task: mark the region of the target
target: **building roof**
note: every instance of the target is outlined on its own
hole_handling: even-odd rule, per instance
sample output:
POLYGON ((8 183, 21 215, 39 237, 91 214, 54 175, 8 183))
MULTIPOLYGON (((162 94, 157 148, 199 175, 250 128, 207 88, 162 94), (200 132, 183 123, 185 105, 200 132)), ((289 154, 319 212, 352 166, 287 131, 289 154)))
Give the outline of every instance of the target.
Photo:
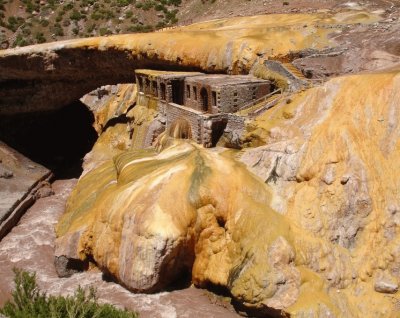
POLYGON ((158 77, 167 79, 180 78, 184 78, 194 76, 203 75, 203 73, 197 72, 186 72, 168 71, 164 71, 145 69, 136 69, 134 74, 143 75, 144 75, 148 77, 153 80, 158 77))
POLYGON ((236 75, 214 74, 210 74, 208 75, 201 75, 188 78, 187 81, 189 83, 200 83, 203 85, 207 85, 219 87, 231 85, 237 85, 255 83, 253 84, 262 83, 269 83, 269 81, 267 80, 260 79, 250 75, 236 75))

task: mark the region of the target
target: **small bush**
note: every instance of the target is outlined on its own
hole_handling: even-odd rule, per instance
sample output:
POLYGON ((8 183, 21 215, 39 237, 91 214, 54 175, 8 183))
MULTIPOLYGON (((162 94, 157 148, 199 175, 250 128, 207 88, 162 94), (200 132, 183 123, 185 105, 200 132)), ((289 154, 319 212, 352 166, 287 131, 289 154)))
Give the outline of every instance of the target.
POLYGON ((62 26, 61 27, 60 23, 55 23, 54 27, 50 29, 52 33, 53 32, 56 36, 64 36, 64 32, 62 26))
POLYGON ((111 34, 111 31, 106 28, 100 28, 99 31, 100 36, 108 35, 111 34))
POLYGON ((62 318, 66 317, 83 318, 90 318, 94 317, 101 318, 137 318, 137 313, 120 310, 109 304, 100 304, 97 302, 96 291, 92 286, 88 292, 79 287, 75 292, 73 296, 64 297, 58 296, 48 296, 40 290, 36 283, 36 275, 19 269, 14 269, 15 277, 15 289, 12 293, 13 300, 6 303, 4 307, 0 309, 0 313, 8 317, 17 318, 40 318, 45 317, 62 318))
POLYGON ((125 18, 129 19, 134 16, 132 15, 134 14, 133 11, 127 11, 125 14, 125 18))
POLYGON ((24 35, 18 34, 14 43, 13 42, 13 47, 19 46, 20 47, 29 45, 29 42, 22 36, 24 35))
POLYGON ((117 0, 117 5, 120 7, 124 7, 129 5, 133 3, 133 0, 117 0))
POLYGON ((68 3, 64 5, 63 8, 64 11, 68 11, 73 9, 74 5, 72 3, 68 3))
POLYGON ((70 15, 70 19, 73 20, 78 21, 82 19, 83 18, 82 14, 78 11, 74 9, 70 15))
POLYGON ((36 32, 35 38, 37 42, 37 43, 41 44, 39 43, 45 43, 46 41, 46 39, 43 33, 42 32, 38 32, 37 34, 36 32))

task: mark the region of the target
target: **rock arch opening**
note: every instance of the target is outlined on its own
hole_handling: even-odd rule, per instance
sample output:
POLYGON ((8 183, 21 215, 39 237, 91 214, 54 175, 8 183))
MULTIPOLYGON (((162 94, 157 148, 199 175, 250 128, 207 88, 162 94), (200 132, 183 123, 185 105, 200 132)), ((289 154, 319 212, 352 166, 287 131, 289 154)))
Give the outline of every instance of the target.
POLYGON ((56 179, 62 179, 79 177, 82 172, 82 166, 83 158, 91 149, 97 139, 97 134, 93 127, 94 117, 92 113, 87 109, 85 105, 78 100, 65 106, 58 110, 43 112, 20 114, 0 117, 0 139, 19 152, 34 161, 50 169, 54 174, 56 179))

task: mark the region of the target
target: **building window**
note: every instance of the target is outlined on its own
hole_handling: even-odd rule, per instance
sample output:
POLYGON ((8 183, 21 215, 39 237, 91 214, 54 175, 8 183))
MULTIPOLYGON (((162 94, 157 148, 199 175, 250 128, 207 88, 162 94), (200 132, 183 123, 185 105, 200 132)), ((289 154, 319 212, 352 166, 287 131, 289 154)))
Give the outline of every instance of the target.
POLYGON ((234 96, 238 96, 238 92, 236 90, 234 93, 234 96))
POLYGON ((161 98, 162 100, 166 100, 166 87, 165 83, 160 83, 161 94, 161 98))
POLYGON ((150 92, 150 81, 151 80, 147 79, 145 81, 145 87, 144 92, 147 94, 151 93, 150 92))
POLYGON ((197 100, 197 88, 195 85, 193 88, 194 100, 197 100))
POLYGON ((212 106, 216 106, 217 104, 217 99, 216 92, 214 91, 212 91, 212 106))
POLYGON ((143 81, 141 77, 138 77, 138 81, 139 91, 142 92, 143 92, 143 81))
POLYGON ((156 81, 152 81, 152 87, 153 91, 152 93, 156 96, 158 96, 158 90, 157 83, 156 81))
POLYGON ((186 96, 189 100, 190 98, 190 85, 186 85, 186 96))

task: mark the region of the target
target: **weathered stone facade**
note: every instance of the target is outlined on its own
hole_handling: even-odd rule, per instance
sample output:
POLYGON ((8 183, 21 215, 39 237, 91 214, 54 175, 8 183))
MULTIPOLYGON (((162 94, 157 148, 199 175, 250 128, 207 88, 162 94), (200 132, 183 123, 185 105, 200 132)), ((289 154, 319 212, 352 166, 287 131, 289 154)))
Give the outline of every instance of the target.
POLYGON ((184 105, 191 108, 201 111, 214 114, 219 113, 231 113, 239 111, 250 102, 258 99, 270 93, 271 89, 271 85, 269 81, 261 80, 251 76, 208 75, 190 77, 185 80, 185 98, 184 105))
POLYGON ((265 80, 261 80, 251 76, 207 75, 200 73, 166 72, 147 70, 136 70, 136 80, 138 87, 139 95, 143 94, 149 97, 157 99, 157 110, 166 117, 166 128, 170 127, 178 120, 184 120, 190 125, 192 139, 206 147, 214 147, 227 127, 229 131, 244 130, 244 119, 238 115, 232 114, 244 108, 250 103, 270 93, 271 83, 265 80))

